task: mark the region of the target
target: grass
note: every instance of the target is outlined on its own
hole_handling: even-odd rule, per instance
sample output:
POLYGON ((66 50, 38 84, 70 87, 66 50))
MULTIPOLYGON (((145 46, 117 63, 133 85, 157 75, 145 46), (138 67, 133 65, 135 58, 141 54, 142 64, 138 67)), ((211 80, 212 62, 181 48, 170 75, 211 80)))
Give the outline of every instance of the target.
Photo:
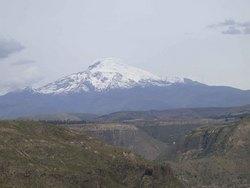
POLYGON ((56 126, 30 121, 2 121, 0 124, 0 187, 137 187, 148 184, 158 187, 181 187, 180 182, 174 176, 169 166, 158 166, 135 155, 129 151, 113 147, 93 138, 82 132, 75 131, 62 127, 56 126), (150 169, 154 172, 150 175, 145 175, 146 169, 150 169))

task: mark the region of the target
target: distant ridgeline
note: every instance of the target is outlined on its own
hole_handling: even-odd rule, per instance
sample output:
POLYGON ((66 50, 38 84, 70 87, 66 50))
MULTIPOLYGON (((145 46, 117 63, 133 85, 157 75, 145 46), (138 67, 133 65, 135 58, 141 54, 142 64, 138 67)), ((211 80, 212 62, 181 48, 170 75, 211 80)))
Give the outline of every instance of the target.
POLYGON ((72 124, 86 124, 91 123, 91 121, 79 120, 81 121, 73 120, 37 120, 42 123, 47 123, 55 125, 58 125, 63 124, 61 125, 65 124, 64 125, 70 124, 74 125, 72 124))

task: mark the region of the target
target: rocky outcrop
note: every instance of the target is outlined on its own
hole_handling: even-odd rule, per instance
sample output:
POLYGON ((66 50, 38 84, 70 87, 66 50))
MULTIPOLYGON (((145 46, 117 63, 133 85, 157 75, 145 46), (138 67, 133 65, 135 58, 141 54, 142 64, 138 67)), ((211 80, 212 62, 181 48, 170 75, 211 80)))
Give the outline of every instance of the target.
POLYGON ((179 177, 191 187, 221 187, 225 188, 230 187, 240 187, 245 188, 250 186, 250 178, 249 174, 250 164, 249 160, 250 156, 250 136, 249 138, 250 130, 250 118, 243 118, 240 122, 218 125, 212 125, 196 129, 186 136, 184 142, 180 147, 179 152, 176 156, 177 161, 175 161, 172 165, 179 177))

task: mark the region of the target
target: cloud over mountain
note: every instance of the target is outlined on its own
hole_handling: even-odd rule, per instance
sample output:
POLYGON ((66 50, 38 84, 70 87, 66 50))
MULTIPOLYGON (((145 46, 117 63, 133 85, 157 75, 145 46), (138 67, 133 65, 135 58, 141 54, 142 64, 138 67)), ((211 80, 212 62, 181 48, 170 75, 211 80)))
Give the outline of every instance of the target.
POLYGON ((6 58, 15 53, 22 51, 25 47, 23 45, 16 41, 12 40, 10 40, 0 39, 0 59, 2 59, 6 58))
POLYGON ((250 34, 250 21, 244 22, 239 22, 232 19, 228 19, 224 21, 216 24, 209 25, 208 28, 213 29, 219 29, 222 34, 239 35, 246 35, 250 34))

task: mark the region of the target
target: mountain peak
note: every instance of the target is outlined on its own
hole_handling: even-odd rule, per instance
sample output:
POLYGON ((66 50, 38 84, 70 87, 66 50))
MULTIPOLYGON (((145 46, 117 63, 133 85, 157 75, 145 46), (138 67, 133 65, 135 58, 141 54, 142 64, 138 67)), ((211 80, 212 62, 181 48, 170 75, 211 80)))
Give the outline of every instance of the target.
POLYGON ((131 88, 137 86, 144 87, 152 85, 159 86, 167 86, 173 83, 172 82, 161 78, 147 71, 125 64, 121 59, 115 58, 106 58, 97 61, 92 65, 85 71, 73 74, 62 78, 54 82, 37 89, 37 92, 45 94, 63 94, 68 93, 96 91, 97 92, 107 91, 111 89, 120 89, 131 88))
POLYGON ((121 59, 117 58, 104 58, 96 61, 94 61, 96 62, 92 65, 88 67, 88 70, 90 70, 102 67, 114 67, 125 66, 125 65, 122 61, 121 59))
POLYGON ((106 58, 97 61, 92 65, 88 67, 88 71, 89 71, 92 73, 99 73, 106 74, 106 75, 107 76, 112 76, 119 75, 124 77, 125 78, 136 81, 137 82, 141 80, 155 79, 158 80, 161 78, 147 71, 134 67, 124 63, 121 59, 115 58, 106 58), (107 74, 111 74, 109 75, 107 75, 107 74))

